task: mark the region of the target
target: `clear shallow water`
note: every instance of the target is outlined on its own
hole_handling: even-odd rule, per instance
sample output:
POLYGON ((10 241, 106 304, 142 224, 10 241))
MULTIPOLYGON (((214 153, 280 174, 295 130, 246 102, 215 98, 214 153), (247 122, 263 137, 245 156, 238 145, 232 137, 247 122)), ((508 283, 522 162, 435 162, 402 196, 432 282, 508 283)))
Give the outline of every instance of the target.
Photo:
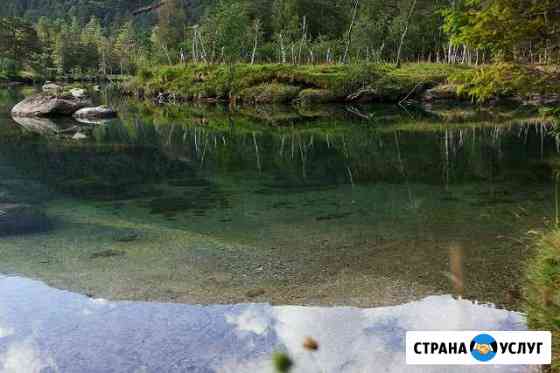
MULTIPOLYGON (((13 122, 9 108, 27 92, 0 89, 0 210, 7 211, 17 204, 29 209, 25 229, 0 236, 0 272, 39 279, 54 287, 19 277, 0 277, 0 371, 61 372, 88 371, 268 371, 271 351, 285 350, 295 357, 300 371, 361 371, 373 365, 388 372, 417 371, 403 365, 402 344, 406 329, 524 329, 522 315, 502 309, 519 310, 526 246, 534 233, 556 219, 554 171, 558 163, 558 142, 547 124, 518 108, 476 111, 471 108, 436 107, 404 111, 396 107, 280 108, 226 108, 190 105, 161 107, 102 95, 99 99, 119 107, 120 119, 92 126, 66 120, 13 122), (316 357, 302 351, 301 343, 308 334, 320 341, 321 348, 316 357), (448 294, 499 306, 481 306, 448 294), (77 130, 88 138, 80 141, 71 138, 77 130)), ((431 367, 420 371, 439 371, 431 367)))
POLYGON ((541 229, 555 217, 553 175, 558 152, 557 138, 549 133, 550 126, 518 108, 481 111, 465 108, 402 109, 388 106, 299 109, 274 107, 229 109, 194 105, 160 107, 101 95, 99 101, 108 101, 121 109, 120 119, 99 125, 85 125, 70 121, 53 120, 47 123, 16 123, 8 116, 9 108, 22 96, 22 92, 3 90, 0 108, 0 204, 31 204, 49 219, 50 230, 2 236, 0 243, 0 272, 39 278, 54 286, 108 299, 214 304, 253 302, 305 305, 385 306, 405 303, 431 295, 452 294, 517 309, 529 233, 541 229), (87 140, 72 140, 77 125, 87 140), (37 128, 51 128, 38 135, 37 128))
MULTIPOLYGON (((285 351, 296 363, 294 372, 369 372, 374 366, 376 372, 450 372, 449 367, 413 367, 405 365, 404 338, 407 330, 524 330, 524 320, 519 314, 475 304, 465 300, 456 300, 449 296, 435 296, 399 306, 369 309, 278 306, 255 304, 212 306, 198 306, 151 303, 111 302, 53 289, 40 282, 14 277, 0 277, 0 371, 7 373, 18 372, 273 372, 270 356, 275 351, 285 351), (319 343, 319 351, 311 353, 302 347, 306 336, 313 336, 319 343)), ((529 372, 528 367, 455 367, 453 372, 529 372)))

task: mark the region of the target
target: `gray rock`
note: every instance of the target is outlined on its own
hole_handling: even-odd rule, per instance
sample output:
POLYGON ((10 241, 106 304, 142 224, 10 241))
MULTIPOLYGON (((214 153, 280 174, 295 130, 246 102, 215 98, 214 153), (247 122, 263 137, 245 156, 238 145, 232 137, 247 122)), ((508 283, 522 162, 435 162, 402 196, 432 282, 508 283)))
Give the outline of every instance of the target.
POLYGON ((20 234, 40 232, 48 230, 51 225, 46 215, 39 209, 30 205, 20 204, 0 204, 0 236, 14 234, 20 234))
POLYGON ((39 94, 27 98, 14 107, 11 112, 13 117, 42 117, 66 115, 71 115, 80 109, 91 105, 90 101, 86 99, 79 99, 72 96, 59 96, 48 94, 39 94))
POLYGON ((85 134, 81 132, 76 132, 72 137, 72 139, 77 140, 84 140, 88 138, 89 137, 85 134))
POLYGON ((111 108, 106 106, 99 106, 97 107, 89 107, 81 109, 74 113, 74 117, 78 118, 87 119, 110 118, 114 118, 118 113, 111 108))
POLYGON ((85 89, 79 88, 74 88, 70 90, 70 94, 74 97, 79 99, 83 99, 87 97, 87 93, 85 89))

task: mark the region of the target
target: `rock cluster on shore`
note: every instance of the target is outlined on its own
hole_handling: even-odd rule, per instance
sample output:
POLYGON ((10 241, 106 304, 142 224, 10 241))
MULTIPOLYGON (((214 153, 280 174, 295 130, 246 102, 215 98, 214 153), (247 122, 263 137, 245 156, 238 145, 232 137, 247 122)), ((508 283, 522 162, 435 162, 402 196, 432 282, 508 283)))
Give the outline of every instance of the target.
POLYGON ((43 93, 32 96, 25 99, 16 105, 11 112, 13 116, 22 117, 40 117, 73 115, 78 110, 92 105, 90 99, 77 98, 70 95, 59 96, 48 93, 43 93))
POLYGON ((73 88, 67 93, 63 93, 64 89, 60 86, 49 82, 43 86, 43 92, 26 98, 11 109, 12 116, 17 117, 36 117, 75 116, 81 118, 87 118, 91 119, 102 118, 108 118, 116 116, 116 112, 112 109, 106 106, 93 107, 91 99, 89 98, 85 89, 77 88, 73 88))

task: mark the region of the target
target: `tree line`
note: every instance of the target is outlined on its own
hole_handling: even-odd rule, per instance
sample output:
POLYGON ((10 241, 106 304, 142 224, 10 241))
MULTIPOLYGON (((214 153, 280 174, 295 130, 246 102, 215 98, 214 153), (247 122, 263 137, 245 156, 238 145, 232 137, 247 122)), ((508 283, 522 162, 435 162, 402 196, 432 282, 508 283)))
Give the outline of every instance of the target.
POLYGON ((560 8, 555 0, 227 0, 162 0, 152 11, 153 0, 104 0, 10 0, 0 12, 0 69, 13 71, 23 68, 31 69, 45 76, 76 74, 132 74, 141 65, 188 63, 230 63, 234 62, 304 64, 334 63, 424 61, 431 62, 477 64, 500 60, 535 63, 558 63, 560 44, 560 8), (145 6, 149 11, 135 12, 145 6))

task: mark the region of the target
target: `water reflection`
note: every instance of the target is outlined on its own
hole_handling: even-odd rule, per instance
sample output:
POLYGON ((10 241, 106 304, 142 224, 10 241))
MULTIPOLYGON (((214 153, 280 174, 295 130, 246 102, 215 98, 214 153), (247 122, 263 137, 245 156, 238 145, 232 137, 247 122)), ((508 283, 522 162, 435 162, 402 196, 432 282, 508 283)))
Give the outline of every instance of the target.
POLYGON ((89 124, 88 138, 81 141, 31 134, 0 112, 0 203, 29 204, 42 210, 56 227, 45 234, 11 235, 0 242, 3 258, 0 271, 43 277, 58 286, 113 299, 173 301, 187 303, 233 303, 263 301, 282 304, 378 306, 398 304, 436 294, 460 293, 469 298, 518 308, 520 272, 527 253, 526 232, 544 227, 554 215, 552 176, 558 160, 558 137, 550 132, 550 125, 533 113, 507 109, 489 111, 470 108, 419 108, 405 112, 394 107, 315 108, 231 108, 193 105, 157 107, 148 103, 119 99, 111 103, 119 109, 120 119, 101 125, 89 124))
MULTIPOLYGON (((274 351, 285 351, 296 360, 296 372, 365 372, 373 367, 380 372, 448 372, 449 367, 406 367, 404 354, 404 335, 407 330, 524 330, 524 318, 519 314, 444 296, 433 297, 396 307, 367 309, 348 308, 276 307, 264 304, 201 306, 104 301, 53 289, 40 282, 14 277, 0 277, 0 371, 7 373, 18 372, 36 373, 55 372, 272 372, 270 357, 274 351), (320 349, 314 353, 302 348, 306 336, 312 336, 320 342, 320 349)), ((529 370, 522 367, 457 367, 453 372, 523 372, 529 370)))
POLYGON ((47 136, 51 136, 58 135, 63 129, 52 120, 47 118, 31 117, 13 117, 12 119, 18 124, 25 129, 32 132, 47 136))

